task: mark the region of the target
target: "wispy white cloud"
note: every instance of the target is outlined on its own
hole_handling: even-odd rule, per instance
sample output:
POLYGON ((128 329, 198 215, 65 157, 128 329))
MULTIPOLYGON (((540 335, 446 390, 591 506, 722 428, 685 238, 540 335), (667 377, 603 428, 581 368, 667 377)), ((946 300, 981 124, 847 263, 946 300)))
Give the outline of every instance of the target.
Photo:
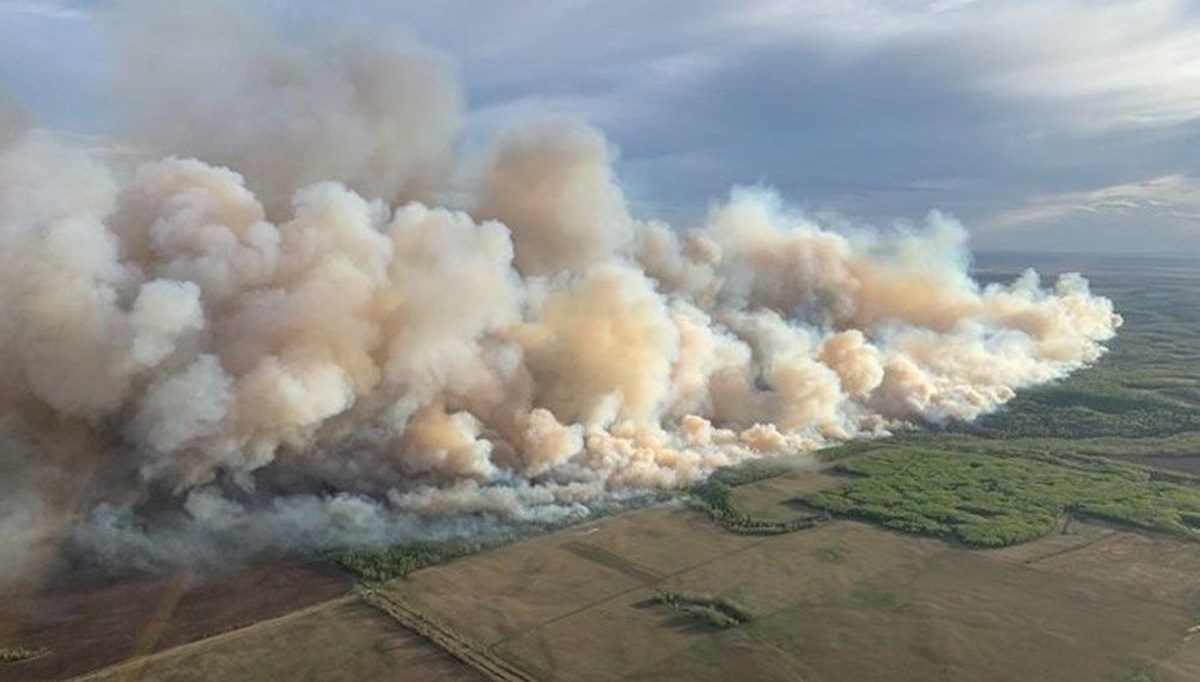
POLYGON ((1200 226, 1200 178, 1176 174, 1114 185, 1086 191, 1061 193, 1037 197, 1024 205, 1001 213, 987 223, 993 228, 1021 227, 1042 224, 1052 224, 1065 218, 1095 216, 1110 217, 1171 219, 1200 226))
POLYGON ((89 15, 85 10, 67 3, 50 0, 2 0, 0 4, 0 14, 19 14, 28 15, 55 20, 77 21, 86 19, 89 15))

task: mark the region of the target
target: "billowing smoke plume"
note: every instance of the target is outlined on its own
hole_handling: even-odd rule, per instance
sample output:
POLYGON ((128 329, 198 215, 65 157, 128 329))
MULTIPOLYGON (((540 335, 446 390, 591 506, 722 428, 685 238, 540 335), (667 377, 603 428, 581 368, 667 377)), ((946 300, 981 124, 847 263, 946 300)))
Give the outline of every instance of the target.
POLYGON ((432 198, 452 170, 454 141, 461 127, 462 96, 446 59, 394 32, 365 42, 358 33, 331 31, 304 47, 284 41, 231 2, 164 2, 160 0, 124 1, 109 19, 123 60, 117 83, 126 133, 154 152, 196 157, 238 170, 267 209, 286 208, 296 188, 333 178, 364 195, 389 201, 432 198))
POLYGON ((439 58, 408 43, 348 41, 315 53, 183 2, 127 9, 118 32, 133 64, 122 79, 141 146, 172 155, 117 169, 35 131, 0 148, 0 417, 2 580, 34 569, 64 538, 74 553, 125 567, 227 557, 230 552, 359 543, 413 535, 473 532, 515 521, 559 521, 635 491, 685 486, 724 464, 799 452, 924 421, 970 420, 1005 403, 1017 389, 1054 379, 1098 358, 1121 319, 1074 274, 1044 288, 1032 271, 1008 285, 979 286, 967 274, 966 233, 955 221, 934 212, 921 226, 884 231, 824 228, 765 190, 737 189, 696 228, 684 230, 632 216, 613 172, 611 147, 597 131, 578 124, 531 125, 500 136, 484 164, 473 198, 458 211, 430 204, 451 167, 460 96, 439 58))

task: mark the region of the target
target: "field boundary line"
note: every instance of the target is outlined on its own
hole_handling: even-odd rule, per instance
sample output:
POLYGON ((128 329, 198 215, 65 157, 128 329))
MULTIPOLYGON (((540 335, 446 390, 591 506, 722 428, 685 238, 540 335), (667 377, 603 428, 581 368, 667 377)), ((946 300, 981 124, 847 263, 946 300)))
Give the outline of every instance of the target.
POLYGON ((414 608, 398 597, 370 588, 362 588, 359 593, 364 601, 383 612, 404 628, 425 639, 493 682, 536 682, 535 678, 497 655, 491 648, 476 642, 448 626, 437 621, 414 608))

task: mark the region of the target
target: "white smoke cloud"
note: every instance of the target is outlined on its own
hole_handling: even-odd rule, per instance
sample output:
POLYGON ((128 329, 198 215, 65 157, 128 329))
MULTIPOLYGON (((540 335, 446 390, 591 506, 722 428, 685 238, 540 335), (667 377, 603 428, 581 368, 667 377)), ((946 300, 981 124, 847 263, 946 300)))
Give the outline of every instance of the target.
MULTIPOLYGON (((224 553, 352 544, 524 522, 559 522, 637 490, 684 486, 725 465, 757 457, 793 454, 917 422, 975 418, 1002 405, 1021 388, 1060 377, 1100 357, 1121 319, 1074 274, 1044 290, 1031 272, 1010 285, 978 286, 968 275, 964 228, 936 212, 921 226, 885 231, 824 227, 764 190, 736 190, 701 226, 685 232, 632 217, 612 169, 609 145, 597 131, 578 125, 535 125, 500 137, 467 213, 395 198, 417 195, 426 171, 444 168, 457 114, 458 91, 420 48, 336 44, 325 54, 294 48, 244 22, 222 29, 227 14, 172 4, 123 9, 121 37, 140 62, 127 76, 138 88, 129 103, 156 148, 206 159, 166 156, 126 173, 36 133, 0 148, 0 433, 13 444, 4 462, 24 474, 13 490, 60 522, 44 527, 33 514, 4 516, 17 536, 52 537, 66 528, 73 547, 99 562, 132 567, 214 559, 224 553), (68 496, 37 473, 54 467, 75 470, 83 484, 68 496), (32 454, 65 432, 78 433, 69 456, 32 454)), ((39 563, 32 554, 3 565, 10 576, 39 563)))
POLYGON ((451 171, 453 145, 461 126, 462 94, 451 76, 453 69, 443 57, 396 34, 368 41, 353 32, 333 31, 301 43, 284 41, 270 26, 227 0, 207 2, 160 2, 156 0, 123 0, 109 20, 122 56, 118 80, 126 132, 152 152, 185 155, 237 169, 270 209, 285 205, 294 190, 309 183, 336 178, 357 191, 387 200, 433 198, 451 171))
POLYGON ((613 175, 611 155, 606 140, 595 130, 579 125, 553 124, 508 133, 499 141, 485 174, 475 212, 482 217, 497 219, 509 226, 516 248, 516 266, 521 273, 528 275, 548 275, 568 270, 576 270, 606 260, 632 239, 633 226, 623 194, 613 175))

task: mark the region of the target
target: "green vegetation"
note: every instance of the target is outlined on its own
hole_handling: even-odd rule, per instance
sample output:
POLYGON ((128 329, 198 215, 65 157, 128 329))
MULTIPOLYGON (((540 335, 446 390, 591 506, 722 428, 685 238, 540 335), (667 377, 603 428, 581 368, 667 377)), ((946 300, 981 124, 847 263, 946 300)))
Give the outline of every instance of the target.
POLYGON ((686 595, 668 590, 657 590, 652 602, 695 617, 704 623, 715 628, 724 629, 735 627, 750 620, 750 614, 729 600, 705 596, 686 595))
POLYGON ((962 431, 988 438, 1034 437, 1063 439, 1109 437, 1136 438, 1159 437, 1188 432, 1200 431, 1200 409, 1171 396, 1140 388, 1129 388, 1131 377, 1110 371, 1096 370, 1096 375, 1067 384, 1029 392, 1016 398, 1005 411, 983 419, 977 425, 959 427, 962 431))
POLYGON ((1183 435, 1200 433, 1200 343, 1200 309, 1193 304, 1197 283, 1194 271, 1156 273, 1156 278, 1140 268, 1126 271, 1092 273, 1098 292, 1111 297, 1127 321, 1110 345, 1111 351, 1097 366, 1075 374, 1057 384, 1023 392, 1004 410, 972 425, 956 425, 950 430, 990 439, 1038 438, 1070 441, 1081 438, 1093 443, 1105 439, 1161 439, 1183 435))
POLYGON ((795 471, 797 466, 795 462, 786 458, 750 460, 734 466, 723 467, 715 471, 706 481, 732 488, 775 477, 790 472, 795 471))
POLYGON ((1073 466, 1034 458, 949 452, 896 446, 841 463, 836 469, 857 477, 839 488, 803 496, 804 503, 841 515, 867 519, 898 530, 950 538, 975 547, 1000 547, 1033 539, 1049 532, 1064 513, 1073 512, 1144 528, 1192 536, 1200 518, 1200 488, 1151 480, 1149 472, 1126 465, 1104 462, 1073 466))
POLYGON ((888 440, 852 440, 821 450, 817 452, 819 459, 828 462, 834 462, 870 452, 887 445, 888 440))
POLYGON ((426 541, 398 544, 382 547, 368 547, 331 553, 329 558, 365 581, 383 581, 406 576, 414 571, 480 551, 483 547, 483 543, 464 540, 449 540, 445 541, 426 541))
POLYGON ((24 661, 39 657, 48 653, 46 649, 36 649, 19 646, 13 646, 0 646, 0 663, 12 663, 24 661))

